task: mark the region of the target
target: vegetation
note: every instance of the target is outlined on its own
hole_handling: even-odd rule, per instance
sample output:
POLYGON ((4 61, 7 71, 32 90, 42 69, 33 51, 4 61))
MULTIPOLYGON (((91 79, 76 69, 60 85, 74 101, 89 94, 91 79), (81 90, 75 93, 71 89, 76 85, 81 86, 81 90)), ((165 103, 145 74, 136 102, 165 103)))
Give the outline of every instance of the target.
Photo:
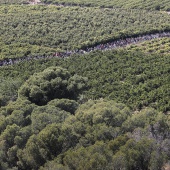
MULTIPOLYGON (((17 90, 24 81, 28 79, 28 77, 34 73, 44 69, 50 66, 58 65, 68 69, 72 74, 76 73, 84 77, 88 77, 88 84, 89 88, 87 92, 84 94, 84 98, 98 99, 99 98, 107 98, 115 100, 126 104, 134 110, 136 109, 140 109, 143 107, 150 106, 161 111, 166 112, 170 110, 169 95, 170 90, 169 89, 169 67, 170 61, 168 55, 150 54, 141 53, 140 51, 134 52, 128 52, 124 50, 114 50, 103 52, 98 51, 82 56, 74 56, 68 59, 60 59, 44 60, 21 63, 15 66, 1 68, 1 74, 0 76, 4 83, 1 83, 2 95, 2 101, 8 101, 10 96, 11 100, 15 99, 17 95, 17 90), (10 84, 8 88, 4 85, 6 83, 10 84), (11 79, 16 80, 10 82, 11 79), (14 86, 13 90, 10 89, 14 86)), ((29 88, 34 87, 30 83, 29 88)))
POLYGON ((49 169, 55 169, 60 167, 60 169, 110 169, 110 167, 116 168, 133 169, 139 168, 152 169, 158 168, 159 169, 166 163, 170 155, 168 142, 170 126, 169 121, 169 117, 153 109, 149 108, 143 109, 136 115, 123 104, 108 100, 91 100, 83 104, 79 104, 72 100, 68 99, 55 99, 43 106, 36 105, 27 100, 20 99, 20 96, 16 102, 9 103, 6 107, 1 108, 1 114, 0 129, 1 133, 0 138, 1 143, 0 165, 1 169, 15 168, 16 167, 20 169, 45 169, 48 167, 53 167, 49 169), (61 105, 66 109, 68 102, 72 109, 73 107, 72 113, 62 109, 61 105))
POLYGON ((130 45, 125 48, 120 48, 104 51, 98 50, 87 53, 76 54, 63 58, 54 54, 58 52, 81 49, 119 39, 158 32, 170 31, 169 18, 167 12, 159 12, 153 10, 170 10, 168 1, 157 2, 157 1, 144 0, 113 1, 89 0, 80 2, 71 0, 53 1, 43 0, 44 3, 63 4, 63 6, 51 5, 26 5, 24 0, 13 1, 0 0, 0 60, 18 58, 19 63, 3 66, 0 61, 0 170, 57 170, 95 170, 99 169, 112 170, 122 169, 131 170, 162 170, 168 168, 170 159, 170 71, 169 38, 161 38, 137 44, 130 45), (39 57, 44 55, 49 57, 39 57))
POLYGON ((27 4, 28 2, 28 0, 0 0, 0 4, 27 4))
POLYGON ((72 59, 65 62, 68 69, 72 70, 81 75, 89 78, 89 84, 90 88, 88 94, 91 98, 95 98, 108 97, 115 100, 126 104, 134 109, 139 109, 145 106, 150 106, 154 107, 159 110, 163 111, 167 111, 170 109, 169 96, 170 96, 169 92, 169 65, 170 63, 169 56, 152 55, 148 55, 138 52, 128 53, 130 52, 119 50, 121 51, 116 51, 98 52, 83 56, 84 57, 75 57, 72 61, 72 59))
POLYGON ((120 0, 119 1, 113 0, 97 0, 99 1, 93 0, 58 0, 41 0, 41 2, 53 4, 58 4, 71 5, 90 6, 88 7, 93 6, 105 7, 114 8, 123 8, 130 9, 128 8, 139 9, 156 10, 170 11, 170 6, 169 1, 165 0, 160 0, 162 1, 156 0, 126 0, 128 1, 120 0))
POLYGON ((146 53, 151 53, 164 54, 169 55, 170 49, 170 39, 168 38, 163 38, 161 39, 154 39, 150 41, 148 41, 142 42, 144 43, 130 45, 130 48, 128 45, 127 50, 130 51, 142 51, 146 53))
MULTIPOLYGON (((0 138, 0 145, 1 149, 0 160, 0 166, 2 170, 19 168, 22 169, 61 169, 111 169, 109 167, 129 169, 161 169, 170 158, 169 147, 169 133, 170 127, 169 120, 169 116, 150 108, 140 109, 147 104, 143 100, 150 102, 149 105, 161 110, 169 110, 169 105, 165 105, 168 102, 169 57, 164 55, 160 56, 155 54, 147 55, 143 53, 136 52, 131 53, 123 50, 115 51, 97 52, 82 56, 75 56, 66 60, 61 59, 43 60, 22 63, 9 67, 1 67, 1 77, 8 75, 8 80, 17 78, 21 85, 15 83, 18 90, 19 96, 16 101, 10 103, 0 109, 0 129, 1 133, 0 138), (49 85, 55 81, 60 84, 54 77, 59 74, 64 78, 67 74, 71 76, 75 73, 88 77, 89 90, 75 100, 71 100, 69 96, 59 97, 61 93, 53 98, 48 98, 48 103, 44 102, 45 97, 39 98, 37 94, 34 99, 38 97, 39 103, 31 100, 26 96, 31 93, 23 93, 23 89, 33 92, 37 86, 37 92, 44 87, 40 83, 49 85), (133 111, 128 108, 124 104, 118 103, 118 100, 123 100, 123 96, 126 103, 131 106, 130 101, 134 101, 133 106, 137 103, 140 103, 139 111, 133 111), (117 100, 116 102, 108 99, 91 100, 81 104, 88 96, 92 98, 106 97, 110 94, 109 98, 117 100), (59 65, 68 68, 69 72, 62 68, 48 67, 51 65, 59 65), (107 82, 112 79, 112 86, 107 82), (32 74, 40 70, 44 72, 32 74), (157 98, 155 94, 162 94, 157 98), (144 78, 139 80, 139 75, 144 78), (162 72, 161 79, 158 78, 162 72), (24 84, 24 79, 28 79, 25 83, 24 84), (159 102, 168 100, 164 103, 159 102), (125 96, 127 94, 129 101, 125 96), (156 99, 155 103, 151 102, 156 99), (111 89, 112 93, 108 93, 111 89), (159 100, 160 96, 163 99, 159 100), (140 69, 143 71, 141 74, 140 69)), ((14 95, 16 94, 4 88, 4 93, 14 95)), ((45 87, 41 94, 48 94, 45 87)), ((52 86, 55 88, 60 86, 52 86)))
POLYGON ((43 73, 35 74, 29 78, 20 89, 19 92, 19 96, 20 98, 29 100, 33 103, 37 104, 38 105, 43 105, 47 103, 53 99, 57 98, 61 99, 62 98, 67 98, 76 100, 78 96, 78 95, 84 88, 87 81, 87 79, 80 77, 82 76, 75 75, 71 77, 71 75, 65 70, 61 68, 50 67, 42 72, 43 73))
POLYGON ((17 6, 12 5, 8 6, 0 6, 0 21, 1 25, 0 30, 0 44, 2 48, 0 52, 0 59, 9 58, 14 58, 26 56, 45 55, 53 54, 56 51, 78 49, 108 41, 129 36, 129 37, 140 34, 151 33, 159 31, 170 30, 170 17, 166 14, 141 10, 119 9, 108 9, 92 8, 70 7, 44 6, 27 6, 29 5, 17 6))
MULTIPOLYGON (((152 0, 154 1, 148 0, 129 0, 125 1, 121 0, 118 1, 114 0, 76 0, 41 0, 41 3, 50 4, 62 5, 73 6, 82 6, 91 7, 114 8, 133 9, 138 9, 153 10, 151 11, 155 10, 160 11, 158 10, 165 11, 170 11, 170 5, 168 0, 160 0, 162 1, 156 0, 152 0)), ((0 0, 0 4, 28 4, 29 0, 5 0, 0 0)), ((30 1, 34 1, 32 0, 30 0, 30 1)))

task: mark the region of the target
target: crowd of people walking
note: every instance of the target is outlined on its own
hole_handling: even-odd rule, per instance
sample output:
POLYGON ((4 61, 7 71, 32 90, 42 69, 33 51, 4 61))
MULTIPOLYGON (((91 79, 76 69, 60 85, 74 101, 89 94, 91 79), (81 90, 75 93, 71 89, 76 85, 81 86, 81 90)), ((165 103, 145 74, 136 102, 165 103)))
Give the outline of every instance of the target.
POLYGON ((88 47, 84 49, 79 49, 71 51, 68 50, 64 52, 57 52, 49 56, 25 56, 21 58, 9 59, 0 60, 0 66, 4 66, 16 64, 21 62, 26 61, 42 59, 50 59, 55 57, 60 58, 66 58, 71 56, 75 54, 84 54, 92 52, 92 51, 101 50, 101 51, 114 49, 127 46, 132 44, 136 44, 141 42, 158 38, 169 37, 170 37, 170 32, 162 32, 160 33, 150 34, 138 36, 137 37, 123 38, 118 40, 114 40, 111 42, 103 43, 92 47, 88 47))

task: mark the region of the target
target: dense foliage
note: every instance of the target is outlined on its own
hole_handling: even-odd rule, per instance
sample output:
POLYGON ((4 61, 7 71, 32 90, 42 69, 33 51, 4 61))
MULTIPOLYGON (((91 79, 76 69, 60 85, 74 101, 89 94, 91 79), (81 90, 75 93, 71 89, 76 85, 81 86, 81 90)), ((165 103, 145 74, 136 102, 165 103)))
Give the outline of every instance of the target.
MULTIPOLYGON (((169 116, 150 108, 146 108, 137 112, 132 111, 123 104, 118 103, 108 100, 91 100, 81 105, 76 101, 67 98, 59 99, 56 97, 43 106, 36 105, 26 98, 19 97, 16 102, 11 102, 6 106, 0 108, 0 145, 1 149, 0 160, 0 168, 3 170, 10 168, 31 169, 67 169, 109 169, 112 167, 115 169, 161 169, 170 158, 169 147, 169 142, 170 138, 169 133, 170 129, 169 116)), ((68 68, 71 75, 78 73, 89 78, 89 91, 80 96, 86 100, 88 97, 93 98, 106 97, 110 94, 109 98, 125 102, 130 106, 140 108, 144 106, 149 105, 164 111, 169 110, 169 105, 165 105, 169 100, 169 56, 161 55, 147 55, 143 53, 136 52, 118 51, 97 52, 82 56, 74 56, 65 60, 61 59, 44 60, 21 63, 10 67, 1 67, 1 77, 3 77, 5 82, 12 86, 12 84, 9 80, 13 78, 16 82, 15 84, 16 90, 20 87, 19 94, 21 93, 24 86, 33 91, 35 85, 41 87, 39 84, 45 75, 49 76, 49 84, 54 80, 50 78, 55 67, 49 68, 49 66, 59 65, 68 68), (29 75, 42 70, 43 72, 35 74, 29 78, 29 75), (155 94, 161 94, 157 98, 155 94), (113 81, 108 83, 109 79, 113 81), (43 71, 46 66, 47 70, 43 71), (161 79, 157 78, 161 75, 161 79), (24 83, 27 78, 28 80, 24 83)), ((11 97, 16 93, 4 88, 4 93, 11 93, 11 97)), ((81 98, 77 98, 82 102, 81 98)), ((67 70, 63 69, 64 73, 67 70)), ((43 96, 40 100, 43 100, 43 96)), ((62 70, 62 68, 57 69, 62 70)))
POLYGON ((86 85, 87 79, 77 75, 71 76, 67 70, 61 68, 51 67, 41 72, 43 73, 35 74, 28 79, 20 89, 19 92, 19 98, 24 99, 30 100, 31 102, 36 104, 39 105, 43 105, 47 103, 53 99, 57 98, 61 99, 62 98, 67 98, 76 100, 78 97, 79 93, 81 93, 84 89, 86 85))
POLYGON ((109 97, 110 98, 125 103, 135 109, 141 108, 149 105, 158 109, 162 111, 170 111, 170 102, 169 98, 170 94, 170 88, 169 84, 170 80, 170 60, 169 56, 163 55, 148 55, 138 52, 129 53, 126 51, 119 50, 121 51, 96 52, 79 58, 75 57, 73 60, 71 59, 64 63, 69 69, 74 71, 81 75, 85 76, 89 78, 89 84, 91 88, 89 94, 91 98, 109 97))
POLYGON ((98 170, 116 170, 120 169, 129 170, 162 170, 170 168, 170 71, 169 38, 156 39, 137 44, 130 45, 125 48, 118 48, 106 51, 102 50, 96 51, 77 53, 68 57, 63 58, 55 52, 83 49, 87 47, 115 40, 131 37, 158 32, 170 31, 170 18, 164 10, 169 10, 169 2, 164 0, 160 2, 147 0, 129 0, 125 1, 105 0, 80 0, 41 0, 45 3, 52 3, 58 5, 24 5, 25 0, 0 0, 0 60, 7 59, 0 63, 0 170, 98 170), (1 65, 6 61, 19 61, 13 65, 1 65), (10 58, 20 58, 16 60, 7 60, 10 58), (152 10, 163 10, 161 12, 152 10), (39 57, 44 55, 49 57, 39 57))
POLYGON ((169 117, 150 108, 144 109, 137 113, 133 113, 123 104, 107 100, 91 100, 81 105, 72 100, 66 99, 54 99, 44 106, 38 106, 26 100, 21 100, 18 98, 17 102, 13 102, 6 106, 1 108, 0 113, 0 129, 1 133, 0 138, 0 145, 1 149, 0 160, 0 168, 3 170, 10 168, 29 169, 45 169, 49 168, 52 170, 57 168, 62 169, 84 169, 88 170, 97 169, 118 169, 123 168, 128 170, 135 169, 161 169, 170 157, 169 146, 170 135, 169 132, 170 128, 169 117), (73 108, 72 113, 61 108, 62 104, 64 109, 68 105, 73 108), (43 165, 45 167, 39 167, 43 165))
POLYGON ((118 9, 83 8, 79 7, 68 7, 46 6, 27 6, 29 5, 17 6, 12 5, 8 6, 0 6, 0 21, 1 25, 0 30, 0 43, 1 47, 0 54, 0 59, 9 58, 14 58, 26 56, 43 55, 53 54, 56 51, 78 49, 118 38, 135 35, 159 31, 170 30, 170 18, 167 14, 155 12, 151 12, 142 10, 118 9))
POLYGON ((159 10, 170 11, 170 5, 168 0, 148 0, 125 0, 127 1, 121 0, 41 0, 41 2, 53 4, 57 4, 70 5, 91 6, 98 6, 102 7, 117 8, 128 8, 126 9, 132 8, 136 9, 136 8, 140 9, 155 10, 159 10))
POLYGON ((28 0, 0 0, 0 4, 28 4, 28 0))
POLYGON ((146 53, 150 53, 165 54, 169 55, 170 49, 170 39, 168 38, 164 38, 160 39, 154 39, 150 41, 147 41, 137 44, 130 45, 130 48, 128 45, 127 50, 130 51, 142 51, 146 53))
MULTIPOLYGON (((153 10, 170 11, 170 5, 168 0, 160 0, 162 1, 156 0, 125 0, 127 1, 121 0, 117 1, 117 0, 79 0, 40 0, 41 3, 50 4, 60 5, 75 6, 79 6, 96 7, 100 7, 105 8, 103 7, 111 8, 115 8, 134 9, 140 9, 153 10)), ((0 0, 0 4, 29 4, 29 2, 34 2, 34 0, 0 0)))
POLYGON ((2 94, 2 100, 4 102, 8 95, 12 100, 17 94, 17 90, 24 81, 32 74, 47 67, 57 65, 61 66, 68 69, 72 74, 76 73, 89 79, 88 83, 89 89, 83 97, 86 98, 97 99, 103 97, 103 98, 107 97, 126 104, 133 109, 140 109, 146 106, 150 106, 162 111, 166 112, 170 110, 169 94, 170 90, 169 82, 170 78, 170 71, 169 67, 170 63, 169 55, 149 54, 141 53, 140 51, 134 52, 128 52, 124 50, 113 50, 111 51, 101 52, 99 51, 84 55, 85 56, 73 56, 65 60, 61 59, 44 60, 21 63, 15 66, 1 68, 1 73, 0 77, 2 78, 3 82, 1 85, 3 93, 2 94), (9 84, 9 88, 5 88, 5 83, 9 84), (12 86, 15 88, 11 91, 12 86), (10 82, 11 78, 14 80, 10 82), (4 78, 7 76, 9 78, 4 78))

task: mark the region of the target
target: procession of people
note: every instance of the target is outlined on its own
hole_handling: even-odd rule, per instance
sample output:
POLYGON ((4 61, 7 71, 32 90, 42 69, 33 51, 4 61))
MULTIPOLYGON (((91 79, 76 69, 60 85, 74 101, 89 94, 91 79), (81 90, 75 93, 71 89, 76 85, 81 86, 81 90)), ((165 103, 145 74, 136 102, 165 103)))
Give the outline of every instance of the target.
POLYGON ((44 56, 25 56, 21 58, 17 58, 13 59, 12 58, 1 60, 0 61, 0 66, 4 66, 16 64, 21 62, 26 61, 42 59, 48 59, 56 57, 61 58, 66 58, 71 56, 75 54, 85 54, 93 51, 100 50, 102 51, 107 50, 115 49, 120 47, 124 47, 132 44, 136 44, 141 42, 158 38, 169 37, 170 37, 170 32, 161 32, 163 33, 158 33, 152 34, 142 35, 135 37, 123 38, 118 40, 114 40, 110 42, 100 44, 92 47, 88 47, 84 49, 78 49, 70 51, 68 50, 64 52, 56 52, 53 54, 48 56, 42 55, 44 56))

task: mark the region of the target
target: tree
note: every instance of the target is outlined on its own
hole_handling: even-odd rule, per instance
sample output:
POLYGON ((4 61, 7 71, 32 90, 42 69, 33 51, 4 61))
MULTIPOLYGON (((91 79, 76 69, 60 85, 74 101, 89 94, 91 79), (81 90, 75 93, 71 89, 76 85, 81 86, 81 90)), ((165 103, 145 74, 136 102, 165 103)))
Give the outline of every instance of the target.
POLYGON ((33 135, 29 138, 25 147, 25 148, 18 153, 19 161, 19 166, 20 166, 24 169, 37 169, 47 161, 53 158, 62 152, 62 144, 63 142, 61 138, 60 139, 61 132, 60 128, 61 129, 60 125, 54 124, 49 124, 51 125, 47 125, 38 135, 33 135))
POLYGON ((64 110, 71 113, 72 114, 74 114, 77 109, 79 105, 75 100, 65 99, 53 99, 55 100, 51 100, 48 104, 59 108, 62 110, 64 110))
POLYGON ((91 100, 81 105, 79 108, 76 112, 75 116, 76 116, 78 120, 81 120, 84 124, 95 125, 102 123, 106 124, 108 126, 116 127, 120 127, 122 124, 127 118, 131 114, 128 108, 123 104, 114 102, 115 101, 101 100, 91 100))
POLYGON ((31 113, 31 117, 32 125, 31 123, 32 131, 32 132, 37 134, 38 133, 49 124, 56 123, 60 123, 64 122, 64 121, 70 114, 70 113, 60 109, 61 108, 59 108, 51 105, 48 105, 44 106, 39 106, 33 110, 32 115, 31 113))
POLYGON ((83 147, 81 147, 75 150, 70 150, 65 153, 65 157, 63 159, 63 164, 70 169, 77 169, 82 170, 87 169, 85 170, 103 169, 107 169, 112 160, 112 153, 104 142, 100 141, 101 142, 97 142, 93 145, 85 148, 83 147))
POLYGON ((62 127, 63 131, 64 141, 64 148, 69 148, 74 146, 78 143, 82 146, 88 146, 94 144, 97 140, 101 141, 105 141, 110 140, 115 138, 123 132, 119 131, 122 124, 127 118, 130 113, 129 109, 124 105, 113 101, 103 100, 91 100, 81 105, 80 106, 76 111, 74 116, 69 116, 65 121, 62 127))
POLYGON ((18 133, 18 132, 20 129, 20 127, 15 124, 11 125, 8 125, 1 135, 0 136, 0 141, 3 140, 5 140, 7 148, 8 147, 9 147, 13 146, 14 142, 14 138, 18 133))
POLYGON ((50 67, 39 73, 36 73, 32 76, 23 84, 19 90, 18 94, 19 98, 24 99, 30 100, 32 102, 38 105, 44 105, 48 102, 54 99, 60 99, 65 98, 72 99, 76 100, 81 92, 86 88, 87 80, 88 79, 77 75, 71 75, 67 70, 60 67, 50 67))

